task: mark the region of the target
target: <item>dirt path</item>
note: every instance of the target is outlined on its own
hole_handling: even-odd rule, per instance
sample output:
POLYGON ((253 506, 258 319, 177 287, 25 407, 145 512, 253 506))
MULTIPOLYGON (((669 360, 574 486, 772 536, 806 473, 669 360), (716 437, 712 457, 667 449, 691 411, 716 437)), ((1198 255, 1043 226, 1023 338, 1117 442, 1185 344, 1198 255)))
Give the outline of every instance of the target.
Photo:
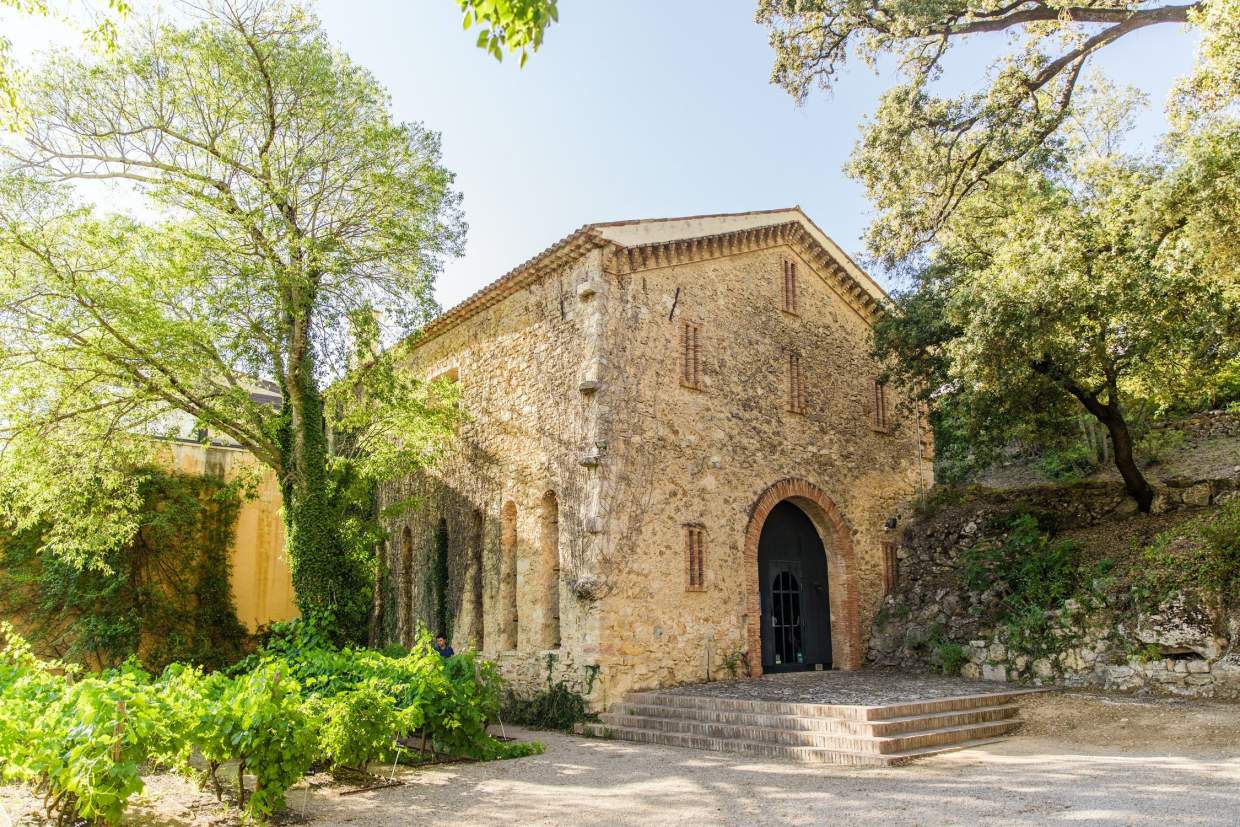
MULTIPOLYGON (((991 746, 944 755, 899 768, 873 769, 818 767, 755 761, 736 756, 543 733, 522 733, 546 743, 546 754, 512 761, 453 765, 400 773, 402 787, 345 796, 338 785, 290 793, 290 822, 320 825, 502 825, 508 827, 531 825, 855 825, 1163 825, 1167 824, 1230 825, 1240 824, 1240 705, 1167 700, 1137 700, 1069 692, 1026 700, 1022 734, 991 746)), ((145 800, 126 822, 147 827, 201 827, 235 824, 233 816, 177 778, 156 777, 145 800)), ((29 795, 0 787, 0 802, 17 824, 31 813, 29 795)))

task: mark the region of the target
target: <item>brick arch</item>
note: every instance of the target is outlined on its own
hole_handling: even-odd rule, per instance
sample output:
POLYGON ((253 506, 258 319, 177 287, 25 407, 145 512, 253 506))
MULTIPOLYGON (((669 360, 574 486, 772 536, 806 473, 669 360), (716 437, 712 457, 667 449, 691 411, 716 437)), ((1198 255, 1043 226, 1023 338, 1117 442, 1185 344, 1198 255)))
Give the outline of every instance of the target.
POLYGON ((833 501, 822 489, 804 479, 786 478, 771 485, 758 497, 751 508, 744 541, 747 625, 746 633, 751 673, 755 676, 761 675, 760 601, 758 571, 758 545, 765 520, 775 505, 786 500, 800 507, 810 518, 818 530, 827 555, 828 579, 830 602, 833 666, 842 669, 860 668, 861 658, 857 565, 852 540, 852 531, 833 501))

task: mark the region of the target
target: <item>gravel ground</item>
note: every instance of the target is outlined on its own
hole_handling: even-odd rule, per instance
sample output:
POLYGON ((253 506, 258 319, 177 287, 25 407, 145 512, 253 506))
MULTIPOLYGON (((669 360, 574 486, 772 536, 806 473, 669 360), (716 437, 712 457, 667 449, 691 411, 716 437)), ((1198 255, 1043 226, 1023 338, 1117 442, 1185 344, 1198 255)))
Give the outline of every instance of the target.
MULTIPOLYGON (((339 784, 292 791, 286 824, 390 826, 405 825, 568 825, 582 827, 622 825, 944 825, 1240 825, 1240 706, 1232 704, 1117 698, 1081 693, 1030 696, 1024 700, 1026 733, 989 746, 929 758, 904 767, 873 769, 817 767, 757 761, 723 754, 509 729, 508 733, 543 741, 548 749, 542 756, 479 764, 457 764, 397 773, 404 786, 351 795, 339 784)), ((180 780, 158 775, 124 823, 144 827, 233 827, 236 816, 180 780)), ((0 786, 0 827, 33 822, 34 803, 26 792, 0 786)))
POLYGON ((854 671, 797 672, 768 675, 755 680, 726 681, 689 685, 661 691, 666 693, 754 700, 850 705, 878 705, 965 695, 1020 691, 1020 687, 1004 683, 970 680, 948 676, 918 673, 882 668, 867 668, 854 671))
POLYGON ((825 768, 753 761, 738 757, 667 747, 539 734, 548 747, 545 755, 511 761, 422 771, 404 787, 336 800, 312 797, 307 815, 317 824, 405 825, 410 824, 494 825, 841 825, 1041 825, 1051 823, 1113 825, 1234 825, 1240 822, 1240 761, 1102 750, 1066 751, 1061 740, 1017 737, 989 747, 948 754, 896 769, 825 768))

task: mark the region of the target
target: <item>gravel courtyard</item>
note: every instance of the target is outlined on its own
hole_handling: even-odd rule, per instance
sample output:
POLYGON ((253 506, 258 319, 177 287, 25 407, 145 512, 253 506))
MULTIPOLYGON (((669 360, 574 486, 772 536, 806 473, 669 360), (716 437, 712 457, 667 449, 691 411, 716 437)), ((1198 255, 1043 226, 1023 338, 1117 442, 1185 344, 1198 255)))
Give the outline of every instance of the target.
MULTIPOLYGON (((1240 823, 1240 705, 1215 703, 1122 699, 1076 693, 1041 696, 1024 701, 1025 733, 997 744, 927 759, 904 767, 873 769, 817 767, 761 762, 735 756, 546 733, 513 733, 543 741, 548 749, 542 756, 479 764, 456 764, 400 773, 404 786, 347 795, 345 787, 329 784, 288 794, 292 812, 282 820, 291 824, 388 826, 405 825, 573 825, 923 825, 1235 825, 1240 823)), ((200 827, 235 824, 233 815, 183 781, 163 776, 153 779, 143 802, 132 810, 125 823, 149 827, 200 827)), ((0 825, 32 823, 33 800, 13 787, 0 788, 0 825)))

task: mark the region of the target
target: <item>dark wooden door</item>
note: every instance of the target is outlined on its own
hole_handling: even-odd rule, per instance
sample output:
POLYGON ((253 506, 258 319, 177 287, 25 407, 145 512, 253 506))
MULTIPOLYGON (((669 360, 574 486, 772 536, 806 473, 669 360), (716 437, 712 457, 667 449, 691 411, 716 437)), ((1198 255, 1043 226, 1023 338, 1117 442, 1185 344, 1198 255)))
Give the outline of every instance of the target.
POLYGON ((812 521, 801 509, 787 501, 777 504, 769 513, 760 535, 758 558, 760 584, 762 663, 764 672, 831 668, 831 643, 828 587, 825 550, 812 521))

